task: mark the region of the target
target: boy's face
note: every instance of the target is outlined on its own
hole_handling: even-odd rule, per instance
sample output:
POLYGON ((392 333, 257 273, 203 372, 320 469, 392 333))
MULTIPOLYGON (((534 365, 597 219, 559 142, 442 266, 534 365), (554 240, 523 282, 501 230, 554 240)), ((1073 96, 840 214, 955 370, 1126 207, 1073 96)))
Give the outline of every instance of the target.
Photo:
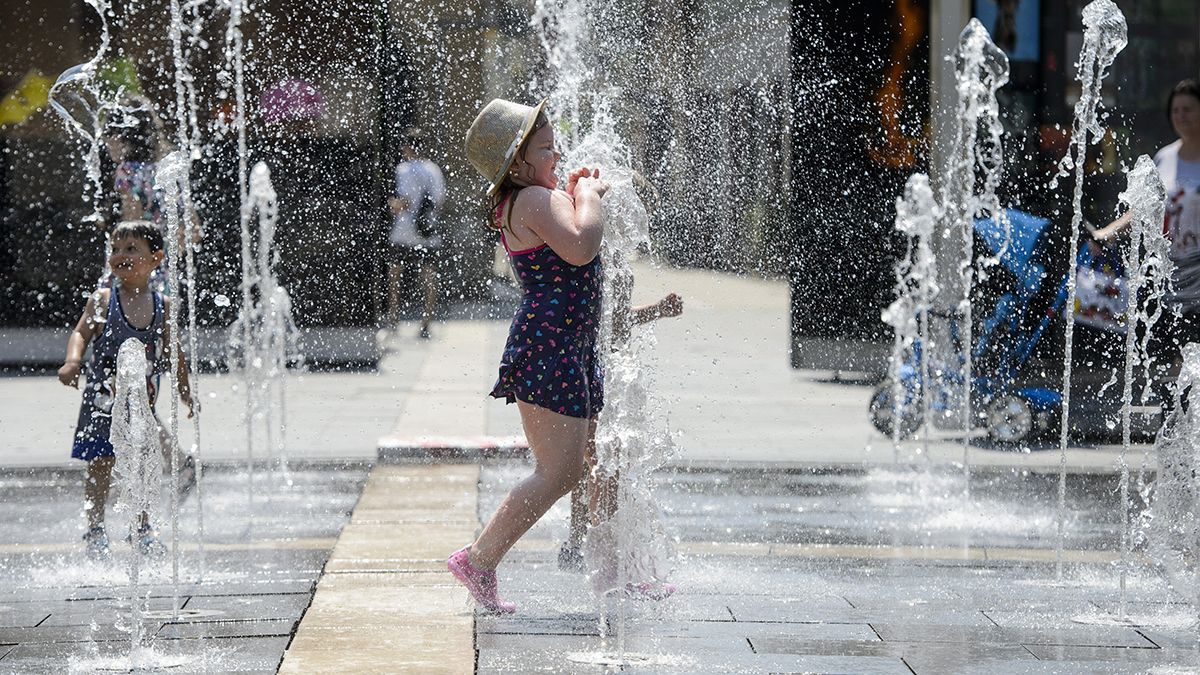
POLYGON ((151 274, 161 263, 164 257, 163 250, 151 252, 149 245, 144 239, 138 236, 126 235, 112 241, 112 251, 109 261, 110 266, 115 276, 124 283, 137 285, 145 283, 149 278, 151 274))

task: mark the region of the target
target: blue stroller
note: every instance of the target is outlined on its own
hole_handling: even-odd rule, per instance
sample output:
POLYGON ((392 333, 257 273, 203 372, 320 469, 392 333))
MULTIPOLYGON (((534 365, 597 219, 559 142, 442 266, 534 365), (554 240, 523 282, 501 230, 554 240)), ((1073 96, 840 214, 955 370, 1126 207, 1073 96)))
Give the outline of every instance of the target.
MULTIPOLYGON (((984 427, 992 440, 1005 445, 1021 444, 1059 424, 1062 402, 1061 381, 1028 379, 1025 367, 1034 356, 1037 345, 1054 320, 1062 315, 1067 297, 1067 280, 1065 274, 1054 289, 1045 288, 1046 272, 1037 255, 1049 220, 1011 209, 1006 211, 1011 227, 1011 242, 998 260, 1012 283, 997 298, 989 311, 981 308, 971 349, 973 369, 970 390, 973 428, 984 427)), ((868 407, 873 426, 889 437, 897 424, 902 438, 910 437, 923 423, 926 398, 923 388, 921 362, 925 347, 916 339, 893 374, 878 386, 868 407), (902 399, 900 407, 893 404, 897 378, 902 399)), ((948 322, 949 341, 953 348, 951 358, 928 364, 930 420, 948 422, 961 429, 961 419, 956 413, 963 389, 962 382, 963 363, 959 313, 932 311, 928 319, 948 322)), ((978 219, 973 230, 995 254, 1003 245, 1004 231, 997 219, 978 219)), ((1103 260, 1095 260, 1087 246, 1081 246, 1076 258, 1079 269, 1092 270, 1106 266, 1121 275, 1118 255, 1108 253, 1103 260)), ((1079 406, 1094 405, 1097 401, 1080 399, 1079 406)), ((1072 420, 1078 403, 1072 401, 1072 420)))

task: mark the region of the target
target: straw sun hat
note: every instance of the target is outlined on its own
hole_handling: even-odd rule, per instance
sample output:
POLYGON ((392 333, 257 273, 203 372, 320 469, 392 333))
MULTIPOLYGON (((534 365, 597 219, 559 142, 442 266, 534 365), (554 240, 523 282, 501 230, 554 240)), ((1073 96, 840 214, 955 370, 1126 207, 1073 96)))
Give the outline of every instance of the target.
POLYGON ((518 148, 530 134, 538 117, 547 103, 545 99, 535 106, 528 106, 502 99, 494 99, 480 111, 466 134, 465 149, 469 161, 491 184, 488 191, 489 196, 495 194, 514 159, 518 148))

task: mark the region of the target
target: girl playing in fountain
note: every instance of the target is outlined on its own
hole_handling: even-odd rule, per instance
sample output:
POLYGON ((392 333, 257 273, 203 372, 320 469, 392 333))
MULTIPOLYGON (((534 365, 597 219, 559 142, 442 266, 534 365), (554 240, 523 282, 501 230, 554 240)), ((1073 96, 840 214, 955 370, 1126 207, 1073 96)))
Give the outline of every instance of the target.
MULTIPOLYGON (((118 348, 127 340, 133 338, 145 343, 147 360, 155 374, 164 371, 167 364, 165 346, 174 344, 165 318, 168 314, 170 300, 151 287, 151 278, 163 259, 163 235, 154 223, 139 220, 121 222, 111 233, 112 250, 109 262, 114 280, 111 288, 100 288, 90 297, 78 322, 69 338, 65 362, 58 372, 58 378, 65 385, 77 388, 85 350, 91 343, 92 351, 71 457, 88 462, 85 484, 85 510, 89 525, 84 537, 88 557, 97 560, 109 558, 109 543, 104 527, 105 509, 109 494, 116 452, 110 440, 118 348)), ((163 556, 165 548, 143 512, 133 543, 142 554, 163 556)), ((191 457, 184 458, 160 427, 159 436, 164 454, 174 449, 180 471, 181 494, 196 481, 191 457)), ((188 406, 191 418, 192 406, 186 363, 181 352, 176 377, 181 398, 188 406)), ((146 383, 152 405, 156 394, 152 373, 147 373, 146 383)))
POLYGON ((577 169, 570 173, 564 190, 558 190, 555 169, 560 156, 556 150, 554 132, 543 112, 545 101, 534 108, 496 98, 481 110, 466 136, 467 158, 492 184, 488 192, 490 215, 525 292, 513 320, 492 396, 517 403, 535 464, 534 473, 511 490, 475 542, 452 554, 446 565, 481 605, 493 612, 513 612, 516 606, 498 597, 495 569, 513 544, 560 498, 571 491, 585 474, 587 442, 603 403, 602 378, 595 349, 600 311, 601 277, 599 253, 604 227, 601 199, 608 189, 597 169, 577 169))

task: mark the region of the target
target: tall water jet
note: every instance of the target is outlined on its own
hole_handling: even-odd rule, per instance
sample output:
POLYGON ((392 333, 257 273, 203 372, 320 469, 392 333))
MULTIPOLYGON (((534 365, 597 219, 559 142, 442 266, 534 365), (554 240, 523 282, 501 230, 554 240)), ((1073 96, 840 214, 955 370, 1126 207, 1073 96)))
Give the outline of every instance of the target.
MULTIPOLYGON (((166 247, 167 288, 174 294, 180 287, 181 241, 185 248, 191 244, 182 238, 181 214, 187 214, 184 182, 188 180, 188 159, 183 151, 176 150, 165 157, 158 163, 154 185, 162 194, 166 226, 164 236, 166 247)), ((181 343, 180 322, 181 302, 178 296, 170 302, 165 322, 170 341, 166 346, 169 365, 167 376, 171 383, 166 390, 170 401, 165 440, 171 445, 168 464, 172 494, 179 493, 179 473, 182 467, 178 465, 179 401, 177 381, 180 368, 186 368, 187 364, 181 360, 179 347, 181 343)), ((172 575, 173 586, 178 586, 179 538, 178 500, 170 499, 172 575)))
POLYGON ((974 425, 972 398, 974 360, 972 294, 975 281, 974 220, 985 215, 999 220, 1006 233, 1001 250, 985 261, 985 266, 994 264, 1011 239, 1011 227, 996 195, 1003 168, 1002 128, 996 93, 1009 79, 1008 57, 993 42, 985 27, 976 19, 971 19, 960 35, 956 58, 957 124, 941 194, 942 210, 947 234, 957 230, 962 239, 962 261, 959 267, 962 290, 956 313, 960 318, 961 365, 960 369, 961 387, 958 400, 963 436, 963 471, 969 476, 969 446, 974 425))
POLYGON ((256 252, 250 274, 244 281, 253 291, 251 304, 241 313, 230 329, 231 362, 239 363, 246 389, 249 424, 247 428, 249 470, 252 478, 255 450, 261 437, 264 450, 263 458, 270 469, 287 470, 286 453, 286 378, 289 362, 299 358, 298 333, 293 318, 290 296, 280 283, 275 272, 279 262, 279 250, 275 243, 275 231, 278 219, 277 195, 271 182, 269 168, 260 161, 251 172, 247 209, 258 216, 256 252), (241 341, 244 335, 249 335, 249 341, 241 341))
POLYGON ((600 416, 596 435, 597 475, 615 483, 615 510, 606 521, 588 530, 585 555, 594 588, 602 598, 601 631, 607 631, 607 598, 617 596, 616 658, 598 657, 606 662, 623 663, 643 658, 625 653, 625 599, 631 587, 661 587, 675 554, 663 528, 652 492, 654 472, 666 462, 674 448, 660 403, 651 390, 653 383, 650 352, 654 343, 649 330, 629 331, 629 316, 633 277, 629 264, 639 248, 649 244, 648 217, 635 189, 629 149, 618 129, 618 113, 612 106, 623 99, 621 87, 606 77, 606 70, 593 67, 594 55, 602 51, 592 26, 593 14, 585 2, 538 0, 531 24, 538 30, 551 73, 551 81, 535 83, 549 90, 548 114, 555 120, 564 167, 598 166, 611 187, 603 202, 607 224, 601 252, 604 272, 603 304, 597 350, 605 372, 605 407, 600 416))
MULTIPOLYGON (((85 160, 85 171, 92 193, 84 192, 85 200, 91 204, 92 211, 84 220, 96 224, 103 222, 102 208, 104 187, 102 183, 100 152, 103 128, 107 117, 116 107, 116 100, 105 97, 96 85, 97 72, 109 50, 111 36, 108 19, 112 11, 110 0, 85 0, 95 10, 100 22, 100 43, 93 58, 85 63, 71 67, 60 75, 48 93, 48 104, 60 117, 87 145, 85 160)), ((102 285, 110 273, 108 261, 111 253, 111 244, 106 237, 100 277, 96 286, 102 285)), ((101 302, 94 302, 95 308, 94 321, 102 324, 105 319, 101 302)), ((98 292, 93 295, 93 301, 99 298, 98 292)))
POLYGON ((133 670, 140 668, 140 655, 147 645, 142 618, 148 606, 148 597, 143 597, 140 581, 141 555, 136 546, 139 527, 145 522, 152 522, 158 513, 162 473, 162 458, 158 425, 150 405, 147 383, 149 370, 145 344, 136 338, 129 338, 118 349, 115 395, 112 411, 111 440, 116 456, 114 475, 117 498, 114 511, 128 516, 128 530, 134 545, 129 565, 131 615, 130 620, 131 658, 133 670))
MULTIPOLYGON (((1174 396, 1176 400, 1156 439, 1157 475, 1149 495, 1149 506, 1142 515, 1140 529, 1150 557, 1162 569, 1171 585, 1182 594, 1197 593, 1200 588, 1200 563, 1195 553, 1200 547, 1200 493, 1196 481, 1197 472, 1200 467, 1200 405, 1181 405, 1183 391, 1200 392, 1200 344, 1190 343, 1182 347, 1182 366, 1176 381, 1174 396)), ((1192 598, 1200 609, 1200 593, 1192 598)))
POLYGON ((1130 471, 1127 458, 1131 445, 1131 413, 1135 368, 1140 364, 1147 382, 1152 375, 1148 345, 1155 325, 1163 312, 1162 301, 1172 286, 1174 265, 1170 258, 1170 242, 1162 232, 1167 194, 1162 179, 1152 159, 1142 154, 1127 176, 1127 188, 1119 197, 1131 212, 1130 230, 1131 234, 1125 257, 1127 304, 1125 323, 1126 335, 1122 416, 1122 449, 1120 455, 1121 553, 1119 617, 1123 621, 1126 616, 1126 580, 1132 552, 1130 525, 1131 506, 1129 493, 1130 471), (1137 339, 1138 327, 1143 327, 1141 340, 1137 339))
MULTIPOLYGON (((250 223, 252 208, 249 202, 247 129, 246 106, 244 80, 245 60, 242 22, 246 7, 246 0, 229 0, 229 16, 225 37, 225 52, 226 66, 233 74, 224 71, 223 75, 230 78, 234 92, 234 124, 237 136, 240 241, 242 316, 249 316, 253 304, 251 280, 252 250, 250 223)), ((249 382, 244 376, 242 384, 246 389, 246 405, 243 411, 243 422, 246 432, 246 444, 247 464, 250 469, 248 477, 248 500, 253 502, 253 466, 252 395, 249 389, 249 382)), ((243 359, 252 339, 250 321, 233 324, 240 328, 240 342, 243 346, 243 359)))
POLYGON ((936 262, 931 240, 941 213, 927 175, 918 173, 908 177, 902 197, 897 198, 894 227, 904 238, 907 252, 895 264, 896 298, 882 313, 882 320, 893 327, 894 335, 892 357, 889 364, 891 383, 891 431, 894 462, 898 462, 901 439, 915 429, 918 409, 924 429, 925 455, 928 460, 928 437, 932 429, 929 362, 930 346, 929 316, 938 293, 936 274, 936 262), (919 391, 911 391, 913 378, 905 372, 911 354, 919 364, 919 391))
MULTIPOLYGON (((1112 0, 1094 0, 1083 8, 1084 37, 1080 54, 1076 63, 1077 77, 1081 85, 1080 97, 1075 106, 1071 148, 1060 164, 1060 177, 1075 169, 1072 220, 1068 238, 1067 296, 1064 312, 1065 321, 1062 405, 1061 414, 1056 561, 1056 579, 1062 580, 1066 500, 1066 454, 1070 431, 1069 420, 1073 350, 1074 310, 1076 298, 1077 250, 1082 222, 1082 199, 1087 149, 1090 137, 1092 143, 1098 142, 1105 135, 1098 116, 1103 81, 1117 55, 1127 45, 1127 28, 1124 16, 1112 0)), ((1050 184, 1051 189, 1057 186, 1057 176, 1050 184)))
MULTIPOLYGON (((195 243, 200 234, 191 187, 191 164, 199 155, 199 130, 194 82, 187 58, 191 51, 184 48, 184 34, 189 28, 185 23, 179 0, 171 0, 170 7, 172 55, 174 67, 174 79, 177 153, 182 153, 171 162, 177 166, 176 175, 171 177, 179 188, 178 207, 172 199, 167 199, 168 217, 172 212, 184 222, 181 236, 175 238, 183 241, 183 284, 179 283, 178 272, 173 288, 184 290, 176 299, 176 306, 186 300, 188 354, 193 359, 197 358, 197 283, 195 257, 195 243)), ((194 459, 195 485, 197 505, 197 534, 199 546, 200 575, 203 579, 204 552, 203 547, 204 534, 202 480, 203 468, 199 416, 195 413, 191 417, 192 443, 189 454, 194 459)), ((202 29, 196 3, 192 3, 193 21, 190 27, 190 37, 195 40, 202 29)), ((199 401, 198 375, 193 371, 188 379, 192 401, 199 401)), ((176 336, 177 344, 183 344, 177 320, 172 326, 172 335, 176 336)), ((181 263, 177 253, 170 267, 180 271, 181 263)), ((173 551, 177 549, 176 528, 173 524, 173 551)), ((178 470, 172 473, 177 482, 178 470)))
POLYGON ((100 149, 105 112, 111 109, 115 102, 106 99, 96 87, 95 80, 99 69, 109 49, 111 38, 108 19, 112 11, 110 0, 86 0, 87 4, 95 10, 100 22, 100 43, 93 58, 85 63, 71 67, 61 74, 49 91, 48 104, 78 136, 88 143, 88 149, 85 159, 85 173, 92 187, 92 194, 86 196, 94 209, 88 218, 92 223, 103 220, 100 212, 104 187, 101 182, 100 149))

